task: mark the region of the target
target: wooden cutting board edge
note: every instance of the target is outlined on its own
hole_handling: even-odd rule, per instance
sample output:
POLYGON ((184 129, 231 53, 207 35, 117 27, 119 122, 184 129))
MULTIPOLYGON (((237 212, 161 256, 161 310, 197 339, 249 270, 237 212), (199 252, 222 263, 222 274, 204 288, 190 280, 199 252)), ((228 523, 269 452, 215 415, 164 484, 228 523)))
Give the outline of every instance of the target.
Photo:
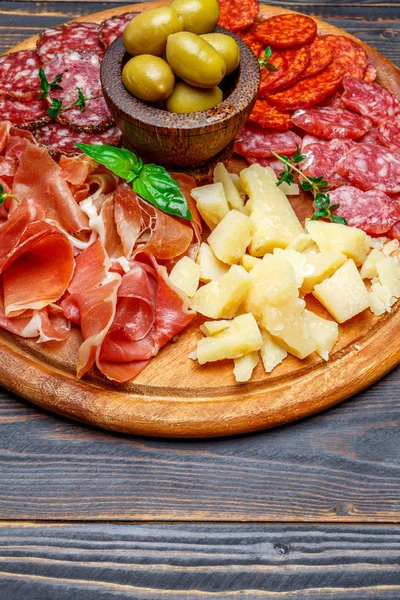
MULTIPOLYGON (((230 435, 254 431, 287 423, 317 413, 346 399, 377 381, 400 362, 400 349, 394 332, 400 331, 400 311, 398 302, 393 308, 393 312, 380 318, 364 337, 335 353, 327 363, 318 363, 293 374, 277 377, 271 375, 262 382, 251 382, 238 386, 227 386, 212 393, 208 390, 193 390, 192 394, 166 387, 153 388, 137 385, 128 393, 111 383, 109 389, 99 382, 80 380, 58 366, 45 363, 20 347, 13 336, 6 332, 0 332, 0 347, 2 358, 0 365, 0 382, 11 391, 44 408, 76 420, 119 432, 151 436, 195 438, 230 435)), ((379 72, 378 82, 396 93, 400 87, 400 69, 368 45, 358 40, 363 45, 379 72)), ((74 20, 99 23, 113 15, 164 5, 169 2, 157 2, 114 8, 74 20)), ((350 34, 319 20, 319 33, 334 33, 353 38, 350 34)), ((260 15, 270 15, 293 11, 261 4, 260 15)), ((14 51, 33 47, 38 36, 33 36, 9 50, 14 51)))

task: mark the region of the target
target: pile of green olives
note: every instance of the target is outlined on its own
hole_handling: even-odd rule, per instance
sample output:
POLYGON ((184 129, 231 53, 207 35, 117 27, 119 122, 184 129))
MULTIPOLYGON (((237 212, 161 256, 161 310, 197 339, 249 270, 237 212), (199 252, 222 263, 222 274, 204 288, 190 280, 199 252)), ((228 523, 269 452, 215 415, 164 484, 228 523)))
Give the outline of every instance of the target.
POLYGON ((134 95, 145 102, 156 103, 165 101, 164 107, 169 111, 176 113, 187 113, 211 109, 223 100, 222 90, 218 87, 223 78, 233 72, 239 65, 239 49, 235 40, 229 36, 213 31, 219 19, 219 5, 217 0, 173 0, 170 5, 146 11, 133 18, 126 27, 123 36, 123 41, 126 51, 133 56, 123 67, 122 80, 126 88, 134 95))

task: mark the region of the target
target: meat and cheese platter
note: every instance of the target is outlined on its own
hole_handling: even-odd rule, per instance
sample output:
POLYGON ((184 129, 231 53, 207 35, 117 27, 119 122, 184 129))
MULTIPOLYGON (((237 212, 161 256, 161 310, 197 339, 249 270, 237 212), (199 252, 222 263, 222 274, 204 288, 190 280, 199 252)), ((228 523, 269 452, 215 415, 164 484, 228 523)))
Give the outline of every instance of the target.
POLYGON ((249 432, 287 423, 330 407, 369 386, 399 363, 400 301, 400 70, 376 51, 340 29, 309 16, 247 0, 176 0, 109 9, 42 32, 0 56, 0 383, 13 392, 51 411, 104 428, 132 434, 174 437, 207 437, 249 432))

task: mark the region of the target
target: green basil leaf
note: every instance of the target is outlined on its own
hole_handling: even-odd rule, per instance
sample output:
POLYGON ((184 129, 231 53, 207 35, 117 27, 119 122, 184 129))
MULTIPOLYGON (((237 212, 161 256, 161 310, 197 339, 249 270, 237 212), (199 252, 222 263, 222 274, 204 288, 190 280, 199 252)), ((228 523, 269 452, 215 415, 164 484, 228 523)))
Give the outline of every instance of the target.
POLYGON ((185 197, 181 191, 178 184, 167 171, 163 167, 153 164, 145 164, 142 169, 139 175, 133 182, 133 188, 141 197, 166 213, 182 217, 189 220, 193 218, 190 211, 185 197))
POLYGON ((123 179, 131 181, 139 175, 143 165, 142 161, 129 151, 123 148, 117 148, 113 146, 96 144, 91 145, 78 143, 76 146, 89 156, 104 166, 123 179))

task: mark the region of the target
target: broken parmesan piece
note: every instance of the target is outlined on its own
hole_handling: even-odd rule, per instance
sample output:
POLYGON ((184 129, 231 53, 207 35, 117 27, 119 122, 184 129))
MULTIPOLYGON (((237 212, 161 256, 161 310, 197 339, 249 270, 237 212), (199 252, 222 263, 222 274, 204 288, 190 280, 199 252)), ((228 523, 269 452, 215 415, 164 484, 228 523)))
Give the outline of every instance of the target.
POLYGON ((338 326, 336 322, 325 319, 308 310, 305 310, 305 318, 311 338, 313 339, 316 345, 316 351, 323 360, 327 361, 330 353, 333 347, 338 340, 339 332, 338 326))
POLYGON ((250 379, 255 368, 258 364, 260 356, 258 351, 254 351, 240 358, 234 359, 234 367, 233 371, 235 378, 237 382, 245 382, 250 379))
POLYGON ((262 332, 263 344, 260 351, 261 357, 265 371, 269 373, 277 366, 287 357, 288 353, 267 331, 263 330, 262 332))

